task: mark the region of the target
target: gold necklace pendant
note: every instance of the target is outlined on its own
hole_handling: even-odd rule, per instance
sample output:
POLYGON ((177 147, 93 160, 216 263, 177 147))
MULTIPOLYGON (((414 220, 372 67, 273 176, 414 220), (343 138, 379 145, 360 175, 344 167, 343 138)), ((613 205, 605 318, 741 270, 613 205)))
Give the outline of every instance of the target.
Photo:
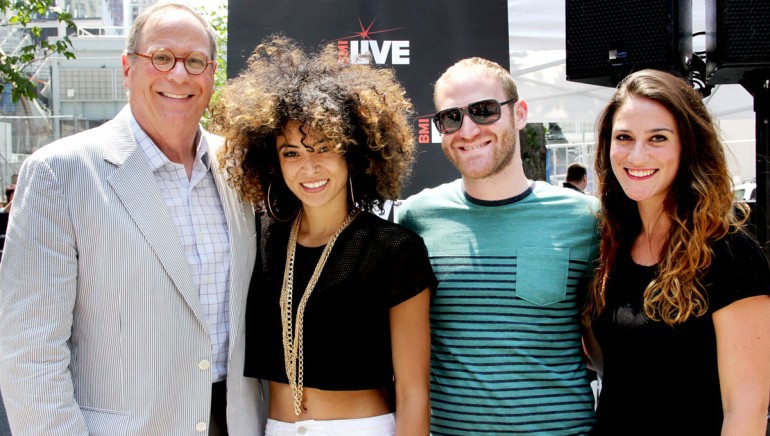
POLYGON ((294 267, 297 241, 302 215, 301 209, 293 222, 287 247, 287 256, 283 284, 279 301, 280 305, 282 326, 282 339, 284 352, 285 368, 293 398, 295 415, 299 416, 302 411, 303 383, 304 366, 303 357, 303 324, 305 308, 308 300, 319 279, 331 251, 338 237, 361 211, 355 208, 346 218, 340 227, 328 241, 324 249, 299 303, 293 329, 292 323, 294 267))

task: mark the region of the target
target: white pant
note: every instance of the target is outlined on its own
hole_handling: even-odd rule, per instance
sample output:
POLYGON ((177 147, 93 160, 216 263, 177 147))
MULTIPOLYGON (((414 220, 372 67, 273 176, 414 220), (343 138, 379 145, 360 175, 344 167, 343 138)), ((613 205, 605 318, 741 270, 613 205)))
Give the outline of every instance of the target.
POLYGON ((291 423, 268 419, 265 434, 267 436, 393 436, 395 432, 395 413, 366 418, 335 420, 308 420, 291 423))

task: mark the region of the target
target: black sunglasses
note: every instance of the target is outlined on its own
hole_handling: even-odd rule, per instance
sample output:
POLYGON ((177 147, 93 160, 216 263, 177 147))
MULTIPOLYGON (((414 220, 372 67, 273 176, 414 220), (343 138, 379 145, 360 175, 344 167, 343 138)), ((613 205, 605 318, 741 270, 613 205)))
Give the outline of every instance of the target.
POLYGON ((440 111, 435 114, 433 120, 438 130, 442 134, 450 134, 455 132, 461 128, 463 121, 464 115, 467 114, 473 122, 479 125, 485 125, 493 123, 500 119, 502 105, 514 103, 518 100, 514 98, 503 102, 499 102, 494 99, 489 99, 476 102, 470 104, 465 107, 457 107, 445 109, 440 111))

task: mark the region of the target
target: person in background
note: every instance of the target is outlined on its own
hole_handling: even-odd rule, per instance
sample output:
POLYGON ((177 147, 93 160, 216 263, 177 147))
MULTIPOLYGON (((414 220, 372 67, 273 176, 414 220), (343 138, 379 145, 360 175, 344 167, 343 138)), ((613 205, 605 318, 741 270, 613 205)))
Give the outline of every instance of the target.
POLYGON ((397 211, 397 221, 423 237, 440 284, 431 306, 432 355, 431 360, 431 434, 438 435, 501 434, 555 435, 586 434, 594 423, 594 400, 582 354, 580 312, 598 248, 596 213, 599 207, 595 198, 576 194, 544 182, 534 182, 525 177, 518 134, 527 124, 527 103, 519 97, 515 83, 508 72, 498 64, 478 57, 459 61, 444 72, 435 85, 436 127, 442 135, 442 150, 462 175, 459 180, 410 196, 397 211))
POLYGON ((264 203, 267 213, 258 217, 257 256, 247 310, 247 350, 246 375, 270 381, 270 404, 266 435, 309 434, 340 435, 428 435, 429 418, 429 302, 436 283, 423 241, 416 234, 369 212, 381 208, 385 200, 396 200, 413 161, 415 142, 410 122, 412 106, 391 70, 340 61, 332 44, 316 54, 307 53, 293 41, 279 35, 259 45, 249 60, 247 68, 224 89, 212 112, 215 125, 227 140, 223 162, 229 166, 229 180, 243 198, 257 204, 264 203))
POLYGON ((643 70, 626 77, 597 120, 598 141, 596 171, 603 213, 600 263, 585 312, 585 320, 592 328, 601 353, 593 353, 603 374, 596 435, 720 435, 765 435, 770 381, 770 266, 759 245, 742 230, 742 223, 734 216, 730 177, 718 131, 700 95, 686 81, 663 71, 643 70))
POLYGON ((0 385, 13 435, 166 435, 175 434, 252 435, 263 430, 266 406, 257 380, 244 377, 244 315, 247 291, 255 257, 253 207, 238 200, 217 169, 215 155, 222 140, 204 131, 198 124, 214 90, 216 36, 202 17, 186 5, 160 2, 144 11, 131 28, 122 62, 124 86, 129 90, 129 104, 116 117, 101 126, 58 141, 37 151, 24 162, 19 176, 0 271, 0 385))
POLYGON ((11 209, 13 197, 15 192, 16 187, 15 183, 7 186, 5 190, 6 204, 0 209, 0 213, 9 213, 11 209))
POLYGON ((579 163, 572 163, 567 167, 566 181, 562 185, 563 187, 584 193, 588 182, 586 167, 579 163))

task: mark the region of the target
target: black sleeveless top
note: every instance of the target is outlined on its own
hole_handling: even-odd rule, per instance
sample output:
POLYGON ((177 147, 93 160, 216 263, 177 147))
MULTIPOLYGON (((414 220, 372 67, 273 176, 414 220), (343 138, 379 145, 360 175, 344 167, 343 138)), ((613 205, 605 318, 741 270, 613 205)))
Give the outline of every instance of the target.
MULTIPOLYGON (((387 387, 393 380, 389 317, 389 309, 429 288, 433 294, 437 285, 423 241, 418 235, 398 225, 368 213, 361 213, 340 235, 306 306, 303 332, 304 386, 327 390, 360 390, 387 387)), ((279 303, 287 254, 287 246, 291 222, 279 223, 263 215, 258 226, 258 252, 248 298, 246 317, 246 352, 245 375, 288 384, 285 371, 279 303)), ((294 314, 324 247, 310 248, 297 245, 293 294, 294 314)))

